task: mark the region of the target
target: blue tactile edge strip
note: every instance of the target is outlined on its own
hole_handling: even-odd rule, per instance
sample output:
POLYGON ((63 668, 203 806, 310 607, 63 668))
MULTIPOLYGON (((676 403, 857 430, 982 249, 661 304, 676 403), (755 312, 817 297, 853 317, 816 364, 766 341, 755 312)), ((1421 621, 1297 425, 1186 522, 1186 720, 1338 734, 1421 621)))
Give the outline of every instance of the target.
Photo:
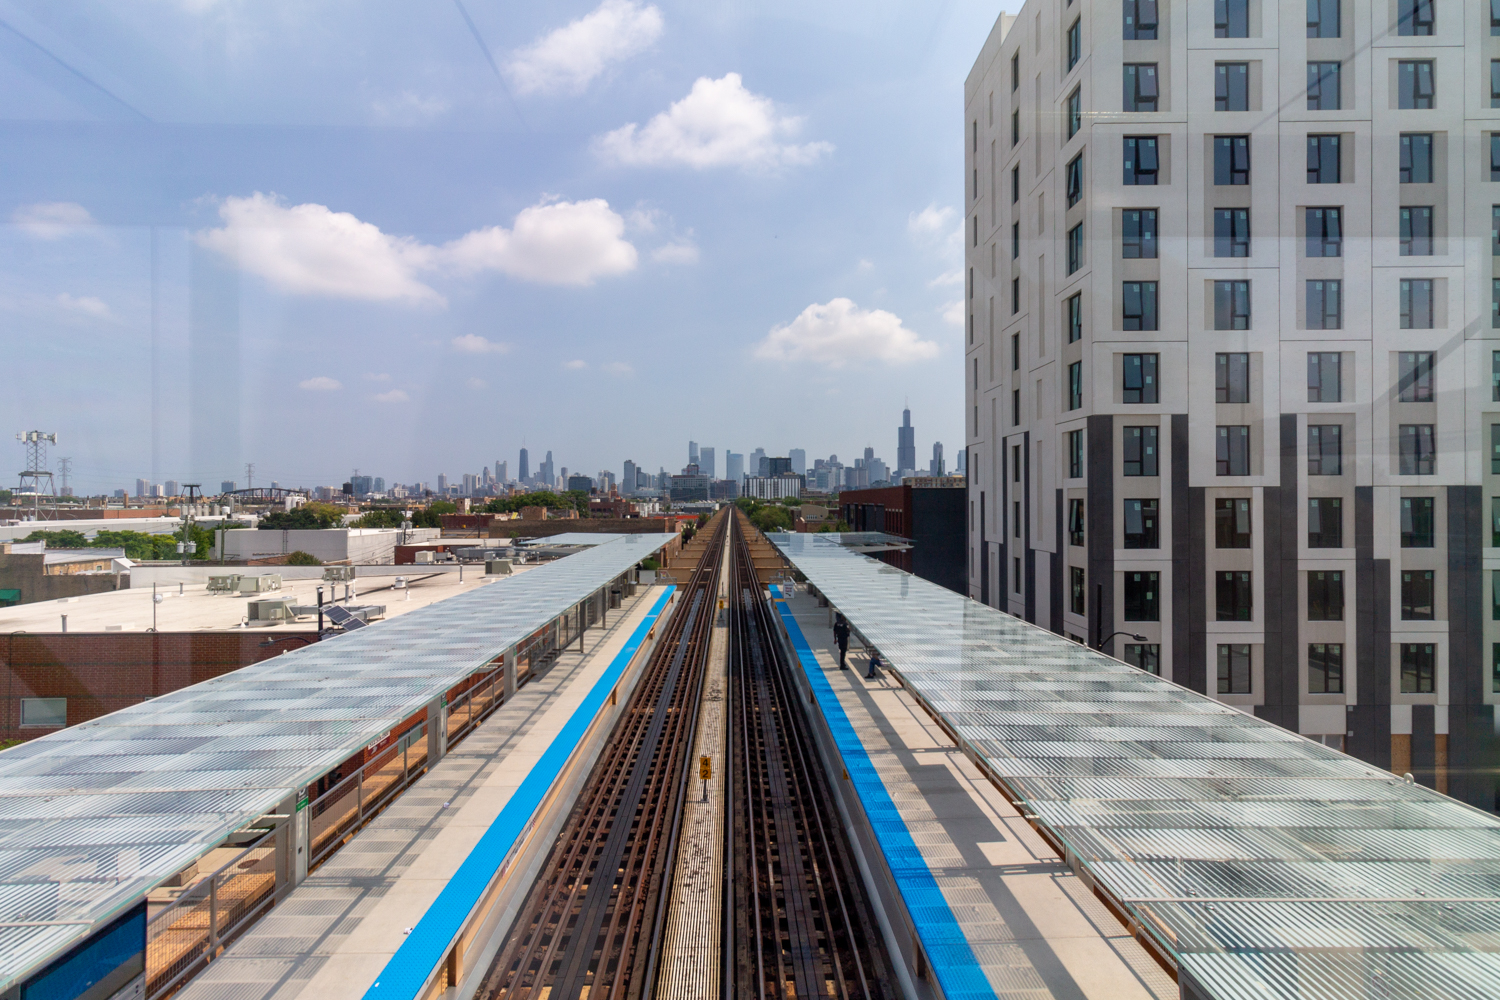
POLYGON ((996 1000, 996 995, 915 842, 791 612, 778 587, 771 586, 773 600, 822 713, 896 885, 914 925, 929 964, 947 1000, 996 1000))
POLYGON ((634 659, 676 589, 670 585, 662 594, 491 824, 364 995, 369 1000, 414 1000, 425 987, 495 877, 532 822, 537 809, 572 756, 628 664, 634 659))

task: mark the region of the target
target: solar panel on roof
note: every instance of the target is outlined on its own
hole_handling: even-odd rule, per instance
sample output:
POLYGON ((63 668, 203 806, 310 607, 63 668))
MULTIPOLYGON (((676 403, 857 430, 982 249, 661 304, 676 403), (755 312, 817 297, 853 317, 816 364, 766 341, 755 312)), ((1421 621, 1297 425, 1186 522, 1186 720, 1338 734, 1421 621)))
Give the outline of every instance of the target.
POLYGON ((343 607, 338 605, 329 605, 324 607, 324 612, 335 625, 340 627, 346 631, 351 631, 361 628, 366 627, 368 623, 351 613, 343 607))

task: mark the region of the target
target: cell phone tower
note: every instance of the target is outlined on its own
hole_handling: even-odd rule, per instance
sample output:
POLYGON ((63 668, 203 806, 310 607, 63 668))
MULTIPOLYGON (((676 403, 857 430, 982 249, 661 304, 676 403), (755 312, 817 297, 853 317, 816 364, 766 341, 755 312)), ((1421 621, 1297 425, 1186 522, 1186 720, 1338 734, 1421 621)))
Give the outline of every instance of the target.
POLYGON ((34 521, 40 519, 40 498, 43 492, 43 479, 47 496, 56 497, 52 473, 47 466, 47 445, 56 445, 57 437, 55 433, 33 430, 16 434, 16 438, 24 444, 27 452, 26 469, 19 473, 19 492, 25 493, 28 480, 32 488, 34 521))

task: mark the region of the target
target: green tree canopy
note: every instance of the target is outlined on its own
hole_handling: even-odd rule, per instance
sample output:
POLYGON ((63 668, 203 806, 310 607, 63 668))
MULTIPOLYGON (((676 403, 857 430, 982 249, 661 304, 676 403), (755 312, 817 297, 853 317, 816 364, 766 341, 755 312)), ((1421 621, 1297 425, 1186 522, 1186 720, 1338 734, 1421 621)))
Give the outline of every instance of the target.
POLYGON ((20 541, 27 542, 45 541, 50 548, 85 548, 91 546, 83 532, 71 529, 60 529, 58 530, 35 530, 20 541))
POLYGON ((289 511, 277 511, 262 517, 256 527, 264 530, 325 529, 341 525, 344 514, 343 508, 321 502, 307 502, 289 511))

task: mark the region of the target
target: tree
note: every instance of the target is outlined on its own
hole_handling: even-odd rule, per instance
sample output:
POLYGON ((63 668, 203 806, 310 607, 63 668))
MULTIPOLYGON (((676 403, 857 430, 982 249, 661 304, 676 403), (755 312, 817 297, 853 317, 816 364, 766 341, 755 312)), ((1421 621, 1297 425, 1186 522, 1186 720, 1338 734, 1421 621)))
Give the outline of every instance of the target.
POLYGON ((322 561, 310 554, 300 549, 289 554, 286 559, 286 565, 293 566, 319 566, 323 565, 322 561))
POLYGON ((401 528, 404 519, 401 511, 388 508, 381 508, 371 510, 352 522, 350 526, 356 528, 401 528))
POLYGON ((790 514, 784 507, 765 505, 749 515, 751 522, 763 532, 782 531, 789 530, 792 525, 792 519, 790 514))
POLYGON ((428 512, 433 515, 452 514, 457 512, 457 505, 449 501, 438 500, 431 502, 427 508, 428 512))
POLYGON ((89 547, 89 543, 86 537, 82 532, 71 529, 61 529, 59 530, 37 530, 32 532, 20 541, 27 542, 45 541, 50 548, 82 548, 89 547))
POLYGON ((345 509, 330 504, 315 502, 307 502, 289 511, 280 511, 271 513, 260 519, 257 527, 263 530, 299 530, 332 528, 342 524, 345 509))

